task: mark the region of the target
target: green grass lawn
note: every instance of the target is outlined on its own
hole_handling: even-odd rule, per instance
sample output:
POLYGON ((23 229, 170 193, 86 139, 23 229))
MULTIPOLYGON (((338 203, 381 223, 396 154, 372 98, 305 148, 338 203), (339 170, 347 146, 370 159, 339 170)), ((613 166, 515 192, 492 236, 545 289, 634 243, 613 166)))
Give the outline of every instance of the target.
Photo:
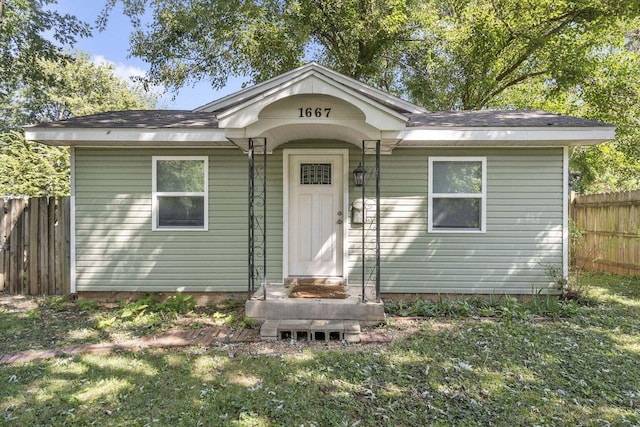
MULTIPOLYGON (((33 425, 266 426, 426 426, 430 425, 477 426, 497 425, 566 426, 580 425, 607 426, 640 425, 640 278, 583 274, 579 280, 587 285, 588 300, 568 317, 557 320, 532 317, 516 320, 508 318, 428 318, 419 322, 415 332, 388 345, 334 346, 280 343, 260 344, 115 353, 110 355, 85 355, 17 365, 0 365, 0 425, 29 426, 33 425)), ((16 334, 19 340, 35 328, 44 316, 0 312, 0 346, 6 348, 16 334)), ((81 316, 88 342, 109 335, 109 328, 97 326, 104 313, 81 316)), ((57 337, 64 342, 77 329, 57 325, 57 337)), ((42 332, 36 340, 46 347, 42 332)))

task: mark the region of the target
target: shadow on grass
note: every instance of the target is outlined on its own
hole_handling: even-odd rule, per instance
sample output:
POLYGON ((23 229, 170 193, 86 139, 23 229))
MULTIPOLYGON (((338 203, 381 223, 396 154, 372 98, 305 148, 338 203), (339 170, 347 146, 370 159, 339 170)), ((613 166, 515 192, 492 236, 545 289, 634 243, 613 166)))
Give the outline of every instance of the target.
POLYGON ((601 304, 581 308, 575 317, 559 321, 522 322, 466 319, 444 320, 422 322, 417 333, 387 346, 355 346, 332 349, 317 345, 261 344, 137 352, 120 352, 110 355, 86 355, 12 366, 0 366, 0 419, 8 425, 124 425, 337 426, 500 425, 639 425, 640 396, 640 311, 637 292, 611 286, 593 290, 601 293, 601 304))
POLYGON ((432 332, 427 321, 420 332, 391 346, 380 348, 361 347, 342 351, 317 349, 295 350, 292 355, 276 356, 247 352, 232 357, 228 348, 114 354, 109 356, 85 355, 74 358, 0 368, 2 386, 2 416, 18 425, 84 425, 94 421, 100 425, 234 425, 250 426, 351 425, 561 425, 638 424, 640 399, 637 337, 634 345, 621 345, 617 332, 582 328, 569 322, 545 324, 464 321, 460 320, 450 329, 432 332))

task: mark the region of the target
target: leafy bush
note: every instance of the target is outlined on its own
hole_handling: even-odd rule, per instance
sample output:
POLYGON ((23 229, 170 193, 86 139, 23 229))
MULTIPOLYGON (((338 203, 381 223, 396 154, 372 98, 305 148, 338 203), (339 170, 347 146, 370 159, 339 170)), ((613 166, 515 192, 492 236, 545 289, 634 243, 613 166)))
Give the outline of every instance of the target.
POLYGON ((535 315, 552 318, 570 317, 575 315, 578 311, 580 306, 574 301, 564 301, 553 295, 546 295, 536 294, 531 302, 523 302, 512 296, 492 296, 486 300, 478 297, 454 299, 439 295, 437 300, 433 301, 418 297, 412 304, 404 301, 391 301, 386 304, 385 309, 388 314, 403 317, 413 316, 420 317, 495 317, 514 320, 525 320, 535 315))
POLYGON ((60 312, 66 310, 70 304, 70 302, 68 298, 64 296, 53 296, 49 297, 45 297, 39 302, 39 306, 50 309, 54 311, 60 312))
POLYGON ((78 310, 85 312, 92 312, 97 310, 98 308, 98 304, 95 300, 89 299, 79 299, 76 303, 78 310))
POLYGON ((244 316, 240 323, 240 327, 243 329, 253 329, 255 328, 257 324, 256 320, 248 316, 244 316))
POLYGON ((179 293, 168 298, 163 302, 158 305, 158 311, 175 314, 185 314, 191 311, 195 308, 196 302, 194 297, 190 295, 186 295, 179 293))

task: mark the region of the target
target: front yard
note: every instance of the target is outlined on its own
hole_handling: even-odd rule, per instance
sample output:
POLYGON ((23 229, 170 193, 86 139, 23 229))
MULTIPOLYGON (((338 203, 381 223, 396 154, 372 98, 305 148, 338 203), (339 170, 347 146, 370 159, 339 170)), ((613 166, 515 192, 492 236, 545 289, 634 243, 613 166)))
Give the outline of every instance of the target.
MULTIPOLYGON (((640 425, 640 278, 585 274, 581 278, 590 299, 570 312, 571 316, 557 319, 528 316, 472 317, 439 317, 414 320, 392 319, 381 330, 395 337, 391 344, 350 345, 288 342, 231 344, 164 350, 121 351, 108 355, 78 355, 22 364, 0 365, 0 425, 21 425, 318 426, 536 425, 540 426, 585 425, 640 425)), ((19 308, 10 297, 0 297, 0 353, 65 345, 121 340, 170 328, 217 324, 232 328, 248 326, 238 306, 212 307, 184 315, 180 309, 149 313, 138 307, 107 308, 53 300, 34 302, 26 299, 19 308)))

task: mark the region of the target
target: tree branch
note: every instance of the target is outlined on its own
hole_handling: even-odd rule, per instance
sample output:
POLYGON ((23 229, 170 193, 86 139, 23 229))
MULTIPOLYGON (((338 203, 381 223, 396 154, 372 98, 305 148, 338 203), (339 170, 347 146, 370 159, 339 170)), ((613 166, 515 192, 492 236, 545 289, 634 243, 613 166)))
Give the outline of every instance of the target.
POLYGON ((513 64, 496 76, 496 81, 500 81, 506 78, 510 74, 512 73, 523 63, 539 48, 547 43, 552 36, 558 33, 582 14, 585 10, 575 12, 570 12, 555 18, 550 19, 551 22, 565 19, 560 24, 550 30, 546 33, 539 37, 530 41, 525 51, 517 58, 513 64))
POLYGON ((532 78, 549 73, 551 70, 543 70, 536 72, 528 73, 520 76, 514 79, 509 81, 491 92, 482 99, 480 101, 476 108, 480 108, 486 106, 489 100, 498 95, 507 89, 520 83, 528 79, 532 78))

